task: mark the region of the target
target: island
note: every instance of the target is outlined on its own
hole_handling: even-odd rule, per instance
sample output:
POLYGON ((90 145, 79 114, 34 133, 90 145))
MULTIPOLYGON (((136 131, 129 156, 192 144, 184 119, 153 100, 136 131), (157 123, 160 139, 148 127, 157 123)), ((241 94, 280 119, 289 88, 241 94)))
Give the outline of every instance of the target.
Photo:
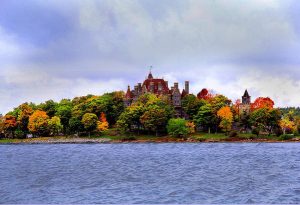
POLYGON ((268 97, 257 97, 253 103, 247 88, 240 99, 233 101, 224 95, 215 93, 205 87, 195 95, 190 92, 189 80, 184 82, 184 87, 181 91, 177 81, 169 89, 169 82, 161 78, 154 78, 150 71, 143 83, 137 83, 131 91, 129 85, 126 92, 117 91, 100 95, 90 95, 78 97, 72 99, 62 99, 59 103, 51 100, 38 104, 25 102, 3 116, 0 114, 0 144, 12 144, 29 143, 33 144, 48 143, 94 143, 155 142, 159 143, 172 142, 278 142, 284 141, 293 142, 299 142, 300 120, 300 108, 276 108, 273 100, 268 97))

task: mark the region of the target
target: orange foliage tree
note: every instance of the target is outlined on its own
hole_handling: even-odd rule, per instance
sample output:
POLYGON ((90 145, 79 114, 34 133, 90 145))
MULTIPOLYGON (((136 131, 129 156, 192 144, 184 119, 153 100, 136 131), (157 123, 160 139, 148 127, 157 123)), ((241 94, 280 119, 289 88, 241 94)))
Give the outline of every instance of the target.
POLYGON ((14 137, 14 131, 17 127, 17 122, 15 117, 11 115, 5 115, 4 120, 4 129, 7 133, 8 131, 10 135, 12 137, 14 137))
POLYGON ((237 119, 240 113, 240 110, 241 100, 239 99, 235 101, 235 104, 234 102, 232 109, 233 107, 233 109, 234 114, 233 112, 235 119, 237 119))
POLYGON ((34 133, 32 134, 37 134, 38 136, 42 136, 47 135, 49 131, 48 128, 48 123, 49 117, 46 112, 40 110, 36 110, 29 118, 28 128, 30 132, 34 133))
POLYGON ((109 125, 109 123, 107 121, 105 113, 102 112, 100 118, 100 119, 97 123, 97 130, 100 132, 106 131, 108 129, 109 125))
POLYGON ((273 109, 274 105, 274 101, 271 98, 267 97, 261 97, 257 98, 254 102, 254 103, 251 104, 251 109, 252 111, 255 110, 262 108, 273 109))
POLYGON ((217 115, 220 119, 221 117, 221 121, 219 126, 225 130, 226 132, 226 133, 231 129, 233 120, 233 115, 229 106, 224 106, 226 107, 222 107, 217 113, 217 115))

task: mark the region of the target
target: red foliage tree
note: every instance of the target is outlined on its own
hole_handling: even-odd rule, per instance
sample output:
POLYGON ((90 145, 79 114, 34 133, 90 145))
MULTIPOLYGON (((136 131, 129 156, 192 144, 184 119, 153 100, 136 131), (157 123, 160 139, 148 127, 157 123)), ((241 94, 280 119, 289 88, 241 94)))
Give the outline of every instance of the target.
POLYGON ((274 105, 274 101, 271 98, 267 97, 261 97, 257 98, 254 102, 254 103, 251 104, 251 110, 254 110, 262 108, 273 109, 274 105))
POLYGON ((204 88, 197 94, 197 98, 200 99, 208 100, 214 97, 214 96, 211 92, 210 93, 208 89, 204 88))

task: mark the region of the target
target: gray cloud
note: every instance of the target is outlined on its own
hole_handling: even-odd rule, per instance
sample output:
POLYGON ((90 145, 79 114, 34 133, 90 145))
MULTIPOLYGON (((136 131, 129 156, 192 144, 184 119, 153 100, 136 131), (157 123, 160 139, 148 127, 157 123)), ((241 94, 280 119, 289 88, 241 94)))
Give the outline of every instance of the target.
POLYGON ((299 105, 300 101, 295 94, 299 89, 300 75, 298 71, 300 46, 299 35, 299 16, 295 10, 300 5, 295 1, 260 0, 246 1, 208 1, 174 1, 164 0, 159 3, 147 0, 75 1, 40 1, 30 0, 21 5, 18 1, 3 1, 5 13, 0 12, 0 58, 2 65, 0 69, 0 112, 6 112, 23 101, 41 102, 50 98, 57 99, 90 93, 99 94, 106 91, 125 89, 127 84, 133 84, 144 79, 150 65, 154 65, 154 73, 159 76, 163 76, 171 81, 179 81, 190 80, 195 93, 203 87, 208 87, 237 99, 246 87, 256 96, 270 96, 276 100, 278 106, 299 105))

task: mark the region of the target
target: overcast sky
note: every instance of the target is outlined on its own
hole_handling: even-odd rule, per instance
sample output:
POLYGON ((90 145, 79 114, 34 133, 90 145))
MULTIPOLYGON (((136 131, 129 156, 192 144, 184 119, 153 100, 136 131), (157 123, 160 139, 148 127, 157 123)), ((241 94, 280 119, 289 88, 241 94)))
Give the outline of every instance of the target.
POLYGON ((25 101, 31 101, 37 103, 50 99, 56 100, 89 94, 99 95, 105 92, 117 90, 126 90, 128 84, 133 85, 144 80, 148 73, 149 68, 152 64, 154 76, 163 77, 171 83, 177 80, 182 88, 185 79, 190 81, 190 89, 195 94, 205 87, 227 96, 234 100, 241 97, 246 87, 253 99, 259 96, 268 96, 274 99, 276 106, 300 106, 300 1, 282 0, 283 1, 269 0, 149 0, 86 0, 82 1, 58 0, 49 1, 45 0, 0 0, 0 113, 5 113, 25 101))

